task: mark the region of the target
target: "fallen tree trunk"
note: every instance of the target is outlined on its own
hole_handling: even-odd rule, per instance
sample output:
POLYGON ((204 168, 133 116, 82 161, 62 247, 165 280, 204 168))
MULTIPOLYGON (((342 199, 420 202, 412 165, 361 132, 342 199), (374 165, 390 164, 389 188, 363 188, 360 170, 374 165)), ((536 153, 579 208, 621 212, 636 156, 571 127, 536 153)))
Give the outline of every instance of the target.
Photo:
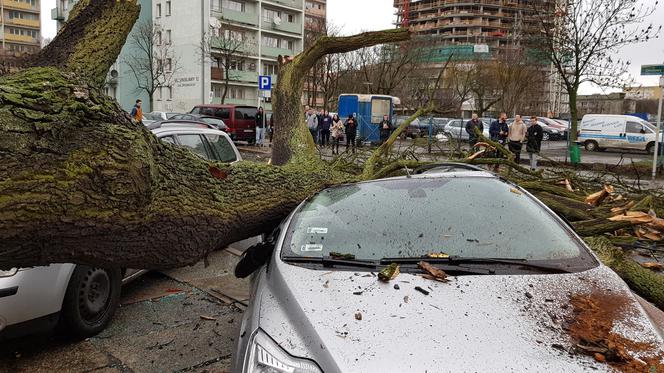
POLYGON ((608 239, 603 237, 593 237, 586 240, 588 243, 598 255, 604 264, 611 268, 637 293, 647 300, 651 302, 659 308, 664 310, 664 275, 658 274, 648 269, 644 268, 635 261, 626 256, 624 251, 614 247, 608 239))
POLYGON ((269 231, 301 201, 326 186, 359 180, 358 176, 338 171, 315 156, 312 140, 303 122, 300 101, 303 83, 310 66, 325 54, 348 51, 375 44, 405 40, 411 34, 406 30, 390 30, 340 38, 323 38, 295 59, 281 58, 280 78, 275 91, 275 137, 274 162, 277 166, 247 162, 232 165, 208 163, 188 151, 159 141, 142 125, 133 123, 125 112, 97 87, 116 58, 140 10, 134 1, 90 0, 80 2, 74 10, 72 19, 54 41, 35 59, 34 67, 0 79, 0 260, 0 268, 22 267, 61 262, 82 263, 110 267, 161 268, 176 267, 194 263, 211 251, 235 241, 269 231))
POLYGON ((605 218, 598 218, 596 219, 573 222, 572 225, 576 232, 583 237, 588 237, 600 235, 606 233, 612 233, 618 230, 632 227, 632 223, 624 221, 616 221, 618 222, 610 221, 605 218))

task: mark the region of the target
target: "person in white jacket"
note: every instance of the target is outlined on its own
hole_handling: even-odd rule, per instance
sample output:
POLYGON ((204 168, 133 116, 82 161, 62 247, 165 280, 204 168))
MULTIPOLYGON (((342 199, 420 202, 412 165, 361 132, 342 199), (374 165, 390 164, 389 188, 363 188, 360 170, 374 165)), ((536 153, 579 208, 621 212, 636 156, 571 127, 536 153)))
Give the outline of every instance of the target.
POLYGON ((508 136, 509 145, 509 149, 515 156, 515 162, 518 164, 520 161, 520 157, 523 143, 526 137, 527 129, 526 125, 524 124, 520 115, 516 115, 515 120, 509 127, 508 136))

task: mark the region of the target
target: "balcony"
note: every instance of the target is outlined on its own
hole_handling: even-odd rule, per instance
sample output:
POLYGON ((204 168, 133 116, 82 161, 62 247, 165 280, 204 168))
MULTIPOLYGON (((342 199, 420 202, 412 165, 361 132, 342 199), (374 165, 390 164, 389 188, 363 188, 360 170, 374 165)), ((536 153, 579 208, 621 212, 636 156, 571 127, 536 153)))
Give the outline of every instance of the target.
POLYGON ((13 41, 25 43, 38 43, 38 40, 28 35, 19 35, 7 33, 5 32, 4 36, 7 41, 13 41))
POLYGON ((26 27, 39 29, 40 27, 40 22, 39 20, 31 19, 12 18, 8 19, 8 24, 11 24, 26 27))
POLYGON ((38 6, 33 6, 30 4, 24 2, 20 2, 11 0, 5 0, 4 3, 4 7, 7 8, 24 10, 38 12, 39 10, 38 6))
POLYGON ((266 22, 264 21, 262 25, 264 30, 271 30, 288 33, 298 34, 302 34, 302 24, 296 22, 292 23, 282 20, 278 25, 273 22, 266 22))
POLYGON ((258 26, 258 14, 254 12, 242 12, 234 10, 223 8, 221 14, 222 19, 226 21, 246 24, 249 25, 258 26))
POLYGON ((230 104, 248 106, 253 106, 255 107, 257 103, 257 98, 240 99, 236 98, 230 98, 226 97, 225 104, 230 104))
POLYGON ((60 8, 56 8, 58 7, 51 9, 51 19, 57 21, 65 21, 64 11, 60 8))
MULTIPOLYGON (((253 71, 246 71, 230 70, 228 74, 229 81, 240 82, 258 84, 258 76, 257 72, 253 71)), ((224 70, 223 68, 215 67, 211 67, 211 79, 214 81, 224 81, 225 77, 224 70)))
POLYGON ((292 56, 296 53, 288 49, 282 48, 278 48, 263 46, 262 49, 262 55, 270 57, 276 58, 280 55, 287 56, 292 56))
POLYGON ((270 3, 276 5, 280 5, 285 6, 290 8, 294 8, 299 10, 303 9, 303 0, 268 0, 266 1, 264 0, 263 3, 270 3))

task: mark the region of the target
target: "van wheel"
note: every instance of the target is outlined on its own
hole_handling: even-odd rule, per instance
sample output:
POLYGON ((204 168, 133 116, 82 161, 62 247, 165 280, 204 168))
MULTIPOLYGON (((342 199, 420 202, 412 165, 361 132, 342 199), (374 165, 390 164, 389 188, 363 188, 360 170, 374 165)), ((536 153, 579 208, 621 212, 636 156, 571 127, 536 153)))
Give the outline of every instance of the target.
POLYGON ((586 141, 585 144, 585 149, 588 151, 598 151, 598 147, 599 149, 597 142, 590 140, 592 141, 586 141))
POLYGON ((68 285, 63 303, 60 322, 66 332, 77 338, 86 338, 98 334, 107 326, 118 306, 120 298, 122 275, 120 269, 106 269, 80 265, 75 268, 68 285))
POLYGON ((646 150, 648 154, 653 155, 654 153, 655 144, 656 143, 652 142, 647 145, 646 150))

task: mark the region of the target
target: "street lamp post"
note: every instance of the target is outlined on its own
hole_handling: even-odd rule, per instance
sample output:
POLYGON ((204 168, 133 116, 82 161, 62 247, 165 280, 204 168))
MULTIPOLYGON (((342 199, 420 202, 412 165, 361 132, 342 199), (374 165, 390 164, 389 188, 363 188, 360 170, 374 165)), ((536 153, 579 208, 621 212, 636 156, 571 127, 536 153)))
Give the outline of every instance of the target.
POLYGON ((656 129, 656 133, 654 155, 652 171, 652 180, 655 180, 656 176, 657 166, 659 151, 660 138, 662 119, 662 107, 664 95, 664 75, 662 75, 659 80, 659 84, 661 88, 658 107, 657 124, 656 129))

